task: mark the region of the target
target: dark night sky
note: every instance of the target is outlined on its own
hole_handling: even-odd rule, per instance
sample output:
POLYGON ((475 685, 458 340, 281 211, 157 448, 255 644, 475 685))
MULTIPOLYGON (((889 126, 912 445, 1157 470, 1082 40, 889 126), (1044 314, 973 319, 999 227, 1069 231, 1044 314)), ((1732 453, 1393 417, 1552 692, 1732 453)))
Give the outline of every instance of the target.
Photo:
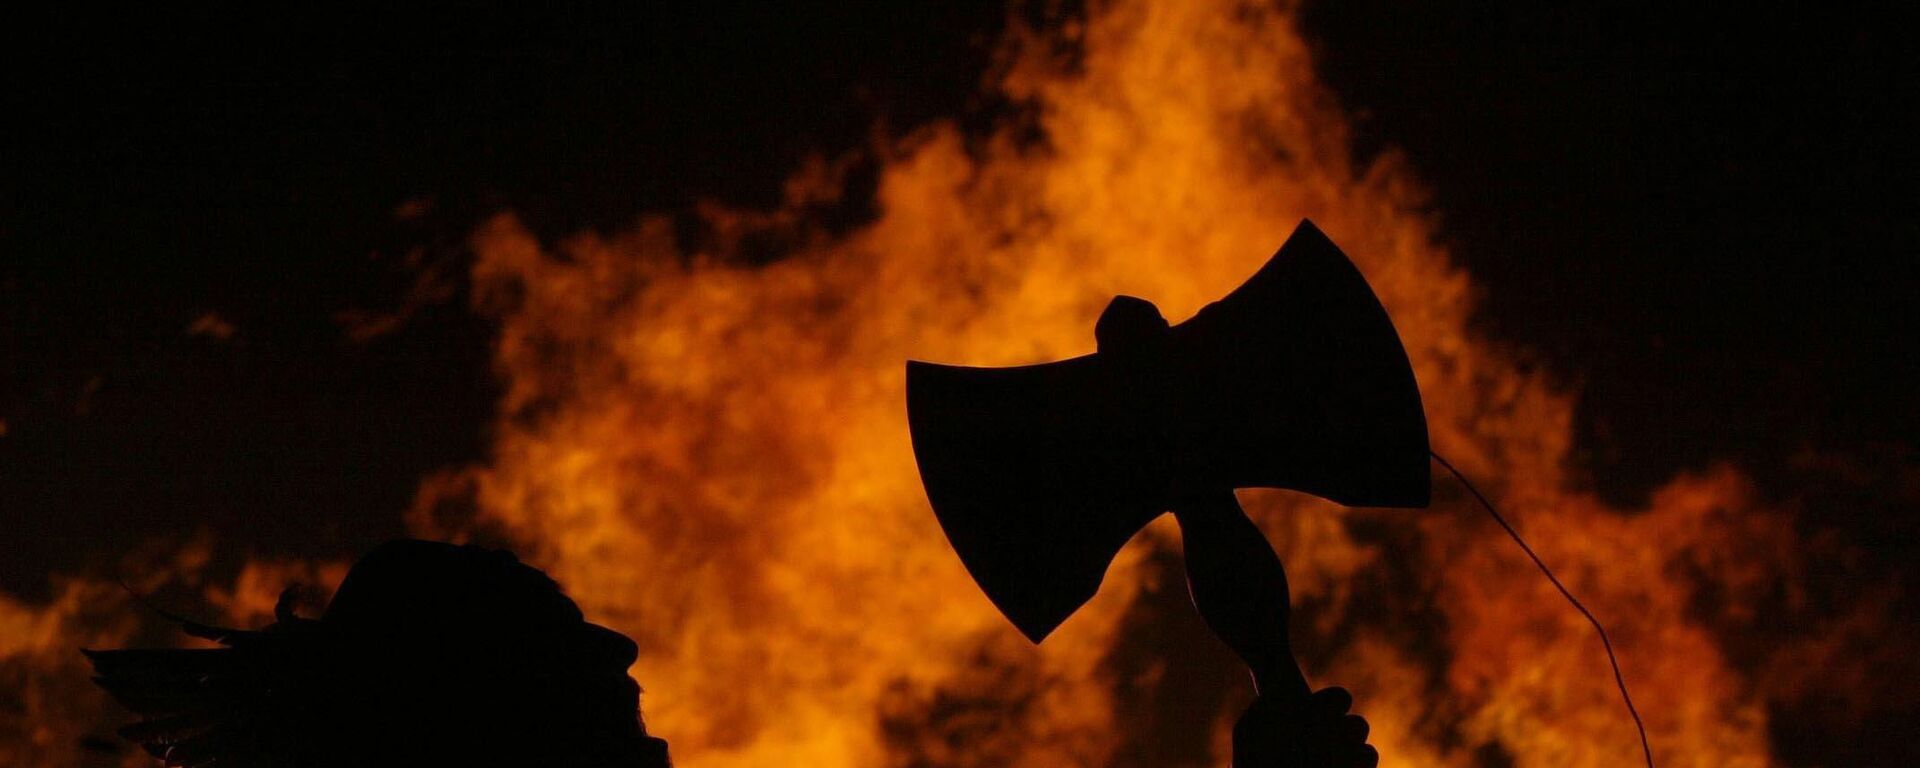
MULTIPOLYGON (((195 527, 248 533, 227 547, 339 555, 392 534, 421 474, 482 457, 492 403, 487 324, 468 313, 457 285, 395 332, 361 344, 346 339, 339 313, 395 310, 424 266, 458 275, 466 231, 489 212, 516 210, 542 235, 621 227, 642 210, 681 209, 700 196, 766 206, 804 154, 860 148, 877 123, 896 132, 941 116, 987 126, 1001 107, 976 89, 1004 13, 990 4, 894 3, 851 8, 480 11, 465 5, 365 16, 200 13, 86 18, 45 12, 4 25, 0 160, 0 590, 35 595, 49 572, 195 527), (210 311, 236 329, 224 342, 186 328, 210 311), (396 222, 396 206, 430 199, 426 215, 396 222)), ((1731 458, 1764 479, 1793 477, 1794 457, 1816 452, 1897 477, 1915 477, 1914 320, 1902 306, 1915 294, 1919 237, 1911 37, 1890 20, 1797 7, 1730 17, 1500 3, 1422 4, 1418 11, 1370 1, 1309 3, 1304 21, 1329 84, 1356 115, 1363 152, 1397 146, 1430 184, 1445 238, 1485 290, 1484 327, 1583 393, 1581 467, 1604 494, 1628 501, 1677 470, 1731 458)), ((1911 509, 1856 533, 1912 543, 1911 509)))

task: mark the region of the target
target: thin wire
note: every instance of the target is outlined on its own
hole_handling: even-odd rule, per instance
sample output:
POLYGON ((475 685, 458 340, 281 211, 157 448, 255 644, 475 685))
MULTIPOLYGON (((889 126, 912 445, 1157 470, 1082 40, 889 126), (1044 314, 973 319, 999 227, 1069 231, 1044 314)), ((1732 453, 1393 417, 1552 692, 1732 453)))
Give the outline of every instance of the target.
POLYGON ((1559 592, 1578 610, 1595 629, 1604 647, 1623 701, 1635 724, 1648 768, 1654 768, 1654 762, 1644 724, 1630 696, 1616 655, 1604 627, 1589 609, 1569 591, 1534 551, 1482 493, 1452 464, 1435 452, 1430 451, 1430 456, 1445 468, 1478 500, 1481 505, 1519 546, 1559 592))

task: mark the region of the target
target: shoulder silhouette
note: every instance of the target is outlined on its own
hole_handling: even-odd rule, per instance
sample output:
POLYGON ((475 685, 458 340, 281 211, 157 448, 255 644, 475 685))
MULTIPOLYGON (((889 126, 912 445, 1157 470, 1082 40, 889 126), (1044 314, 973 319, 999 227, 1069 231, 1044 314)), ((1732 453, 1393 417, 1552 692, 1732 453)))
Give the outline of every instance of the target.
POLYGON ((379 546, 351 568, 321 618, 296 617, 284 593, 273 624, 258 630, 227 629, 182 622, 185 632, 220 643, 218 648, 86 650, 97 672, 96 682, 142 718, 120 732, 171 766, 269 767, 554 766, 565 768, 663 768, 668 765, 666 742, 648 735, 639 714, 639 687, 625 672, 638 655, 635 643, 616 631, 588 622, 554 581, 506 551, 404 539, 379 546))

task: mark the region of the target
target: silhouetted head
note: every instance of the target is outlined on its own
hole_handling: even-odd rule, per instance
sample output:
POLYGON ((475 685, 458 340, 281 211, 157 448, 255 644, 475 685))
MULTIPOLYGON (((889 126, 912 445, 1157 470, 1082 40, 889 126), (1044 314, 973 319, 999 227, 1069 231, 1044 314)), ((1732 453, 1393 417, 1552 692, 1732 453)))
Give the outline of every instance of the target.
POLYGON ((234 766, 564 766, 572 768, 662 768, 667 765, 666 742, 647 736, 638 709, 638 687, 626 672, 638 653, 634 643, 618 632, 590 623, 550 578, 504 551, 405 539, 380 546, 352 567, 320 620, 300 619, 284 611, 279 622, 257 632, 189 630, 219 640, 229 648, 181 651, 109 651, 92 653, 102 686, 147 719, 123 732, 172 764, 234 766))

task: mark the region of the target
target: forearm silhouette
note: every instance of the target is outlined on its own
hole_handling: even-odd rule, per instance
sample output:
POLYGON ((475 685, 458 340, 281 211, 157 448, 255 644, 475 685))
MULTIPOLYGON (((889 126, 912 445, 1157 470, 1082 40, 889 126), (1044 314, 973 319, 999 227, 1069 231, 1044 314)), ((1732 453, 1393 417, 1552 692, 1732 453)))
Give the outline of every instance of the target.
POLYGON ((1378 764, 1378 751, 1365 743, 1370 728, 1363 718, 1346 713, 1352 704, 1351 694, 1336 686, 1313 693, 1293 654, 1288 631, 1290 620, 1289 586, 1282 563, 1260 529, 1247 517, 1229 488, 1180 497, 1170 506, 1182 530, 1185 564, 1192 601, 1209 628, 1250 667, 1258 698, 1235 724, 1233 743, 1234 768, 1370 768, 1378 764))
POLYGON ((1230 488, 1178 500, 1173 510, 1182 531, 1186 572, 1192 601, 1211 630, 1249 665, 1258 694, 1304 699, 1312 692, 1292 653, 1288 630, 1290 618, 1289 588, 1283 565, 1263 534, 1245 514, 1230 488))

